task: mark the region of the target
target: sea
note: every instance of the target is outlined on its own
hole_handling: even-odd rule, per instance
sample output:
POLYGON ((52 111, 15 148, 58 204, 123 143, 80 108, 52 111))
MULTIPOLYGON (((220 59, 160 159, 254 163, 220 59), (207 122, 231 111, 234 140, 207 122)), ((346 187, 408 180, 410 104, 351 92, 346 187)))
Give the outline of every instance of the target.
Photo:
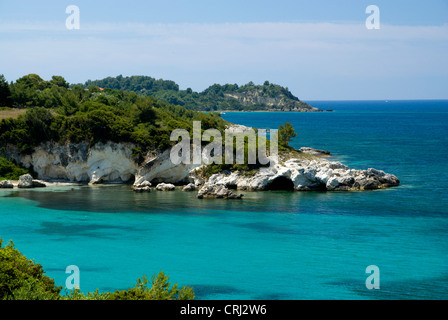
POLYGON ((258 128, 275 129, 286 122, 291 122, 297 135, 290 144, 297 148, 304 146, 331 151, 331 160, 338 161, 356 169, 375 168, 396 175, 400 181, 400 186, 382 190, 355 192, 289 192, 285 191, 245 192, 242 200, 196 199, 195 193, 178 191, 168 192, 134 193, 129 185, 71 186, 24 190, 0 190, 0 234, 4 246, 10 239, 20 252, 42 265, 47 275, 55 279, 57 285, 65 287, 70 273, 66 273, 67 266, 76 265, 79 269, 80 291, 113 291, 132 287, 143 274, 149 277, 162 271, 170 277, 171 283, 192 286, 198 300, 295 300, 448 299, 448 100, 395 101, 308 101, 312 106, 332 112, 306 113, 256 112, 227 112, 221 116, 230 122, 258 128))

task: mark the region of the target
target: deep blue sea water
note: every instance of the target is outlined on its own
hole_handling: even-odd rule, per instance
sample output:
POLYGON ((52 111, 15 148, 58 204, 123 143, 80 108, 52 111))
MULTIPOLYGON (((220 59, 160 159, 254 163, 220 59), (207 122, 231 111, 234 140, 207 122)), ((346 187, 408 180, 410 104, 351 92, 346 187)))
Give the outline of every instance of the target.
POLYGON ((5 241, 12 239, 19 250, 42 265, 58 285, 65 285, 67 265, 78 265, 81 273, 80 283, 82 291, 123 289, 132 286, 138 277, 165 271, 172 281, 193 286, 198 299, 448 299, 448 101, 309 101, 313 106, 334 111, 322 113, 227 113, 222 117, 231 122, 261 128, 275 128, 289 120, 299 134, 291 144, 296 147, 307 146, 332 151, 334 159, 357 169, 377 168, 396 175, 402 183, 399 187, 383 190, 359 192, 247 192, 242 200, 198 200, 194 193, 168 192, 134 193, 129 186, 90 186, 32 190, 0 191, 0 237, 5 241), (375 264, 380 270, 380 290, 366 289, 366 268, 375 264))

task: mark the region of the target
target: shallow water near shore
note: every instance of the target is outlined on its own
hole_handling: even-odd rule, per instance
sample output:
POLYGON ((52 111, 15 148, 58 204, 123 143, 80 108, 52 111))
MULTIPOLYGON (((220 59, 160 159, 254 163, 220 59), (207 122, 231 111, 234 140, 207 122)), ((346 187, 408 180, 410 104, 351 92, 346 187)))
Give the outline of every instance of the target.
POLYGON ((357 169, 375 168, 397 175, 401 182, 399 187, 383 190, 360 192, 246 192, 242 200, 196 199, 196 193, 178 191, 168 192, 134 193, 130 186, 72 186, 33 190, 0 190, 0 237, 5 241, 12 239, 20 251, 43 266, 49 276, 54 278, 58 285, 65 285, 67 265, 78 265, 81 273, 80 283, 82 291, 109 291, 131 287, 142 274, 152 275, 162 270, 169 275, 172 282, 194 286, 197 299, 448 299, 448 200, 446 182, 448 178, 448 105, 446 101, 383 102, 379 101, 315 102, 312 106, 336 111, 323 113, 227 113, 222 117, 231 122, 261 128, 277 128, 280 123, 291 122, 298 133, 292 144, 296 147, 305 146, 332 151, 334 159, 357 169), (380 270, 380 290, 368 290, 365 285, 368 265, 377 265, 380 270))

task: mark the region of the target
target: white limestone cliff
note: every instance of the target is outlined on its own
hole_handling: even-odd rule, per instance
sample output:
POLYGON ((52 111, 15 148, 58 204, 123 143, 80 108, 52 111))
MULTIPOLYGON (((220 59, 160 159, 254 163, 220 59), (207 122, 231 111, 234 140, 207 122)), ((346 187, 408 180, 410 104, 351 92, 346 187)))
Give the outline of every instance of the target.
POLYGON ((37 174, 39 179, 46 180, 62 180, 78 182, 88 182, 93 184, 104 182, 126 182, 134 178, 138 166, 132 158, 132 144, 126 143, 116 143, 112 142, 102 143, 98 143, 90 148, 88 143, 80 143, 78 144, 70 143, 63 145, 57 143, 47 142, 34 149, 34 152, 29 155, 20 155, 13 147, 9 147, 9 157, 14 159, 18 163, 26 168, 32 168, 37 174))
MULTIPOLYGON (((170 149, 162 153, 149 152, 142 164, 138 164, 132 157, 133 143, 116 143, 111 141, 90 146, 87 142, 77 144, 69 143, 63 145, 56 143, 47 142, 38 147, 29 155, 21 155, 14 146, 8 146, 7 156, 26 168, 32 168, 40 180, 60 180, 76 182, 87 182, 91 184, 104 183, 134 183, 135 187, 150 187, 150 182, 155 183, 189 184, 211 186, 222 185, 229 189, 233 189, 253 191, 260 190, 273 190, 277 189, 302 191, 315 190, 326 190, 330 191, 345 190, 370 190, 396 186, 400 183, 397 177, 376 169, 358 170, 351 169, 341 163, 314 156, 288 157, 270 167, 261 168, 251 175, 240 172, 223 172, 213 175, 207 179, 200 175, 199 164, 184 164, 174 165, 170 158, 170 149)), ((215 188, 206 187, 212 193, 215 188)))

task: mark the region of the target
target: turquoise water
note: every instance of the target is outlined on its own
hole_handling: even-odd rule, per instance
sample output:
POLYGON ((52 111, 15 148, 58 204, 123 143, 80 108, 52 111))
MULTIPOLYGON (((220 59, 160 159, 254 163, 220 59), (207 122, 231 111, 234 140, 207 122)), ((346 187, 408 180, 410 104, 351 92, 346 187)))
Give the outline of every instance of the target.
POLYGON ((397 175, 402 183, 398 188, 365 192, 247 192, 242 200, 197 200, 194 193, 170 192, 134 193, 129 186, 87 186, 40 190, 0 191, 0 235, 3 240, 12 239, 21 252, 40 263, 58 285, 65 285, 67 265, 78 265, 81 273, 80 283, 82 291, 123 289, 133 285, 138 277, 163 271, 170 275, 171 281, 194 286, 198 299, 448 299, 448 169, 448 101, 367 101, 336 102, 312 101, 313 106, 336 111, 325 113, 227 113, 222 117, 231 122, 263 128, 277 128, 280 123, 291 122, 299 134, 292 143, 295 147, 306 146, 330 150, 335 159, 358 169, 376 168, 397 175), (367 290, 365 284, 367 276, 365 268, 376 264, 380 270, 380 290, 367 290))

